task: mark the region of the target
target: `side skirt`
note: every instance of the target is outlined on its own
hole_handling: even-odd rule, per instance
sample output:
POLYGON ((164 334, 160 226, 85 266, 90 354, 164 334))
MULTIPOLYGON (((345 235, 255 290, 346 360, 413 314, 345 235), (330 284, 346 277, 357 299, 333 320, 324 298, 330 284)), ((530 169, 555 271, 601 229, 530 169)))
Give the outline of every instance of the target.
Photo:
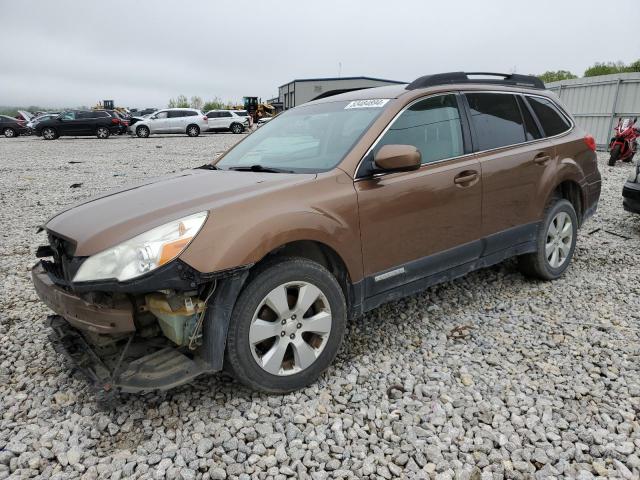
POLYGON ((381 305, 419 292, 431 286, 458 278, 476 270, 497 264, 509 258, 537 251, 536 240, 539 226, 538 222, 516 227, 489 236, 479 241, 463 245, 447 251, 413 261, 390 270, 373 275, 353 286, 354 296, 361 295, 362 301, 352 309, 354 315, 365 313, 381 305))

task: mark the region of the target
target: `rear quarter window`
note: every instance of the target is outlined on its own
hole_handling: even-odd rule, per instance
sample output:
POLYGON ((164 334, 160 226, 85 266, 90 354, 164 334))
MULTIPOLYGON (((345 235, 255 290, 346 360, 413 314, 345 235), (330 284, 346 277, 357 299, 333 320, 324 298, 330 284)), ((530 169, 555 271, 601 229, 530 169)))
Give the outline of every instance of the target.
POLYGON ((559 112, 557 108, 550 100, 541 97, 527 96, 527 99, 539 121, 546 137, 554 136, 565 132, 570 129, 571 125, 567 119, 559 112))

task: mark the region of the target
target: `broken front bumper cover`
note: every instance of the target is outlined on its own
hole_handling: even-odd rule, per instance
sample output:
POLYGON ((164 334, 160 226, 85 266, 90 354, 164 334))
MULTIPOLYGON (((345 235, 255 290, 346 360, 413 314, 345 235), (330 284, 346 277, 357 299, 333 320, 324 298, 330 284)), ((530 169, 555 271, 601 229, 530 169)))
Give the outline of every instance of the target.
POLYGON ((107 392, 137 393, 158 390, 167 390, 186 383, 203 373, 208 373, 210 369, 206 362, 198 357, 191 357, 172 347, 160 347, 154 342, 136 338, 133 334, 119 342, 118 348, 104 348, 90 344, 80 332, 74 328, 60 315, 52 315, 47 318, 47 323, 51 329, 49 338, 55 350, 69 359, 80 372, 98 389, 107 392))

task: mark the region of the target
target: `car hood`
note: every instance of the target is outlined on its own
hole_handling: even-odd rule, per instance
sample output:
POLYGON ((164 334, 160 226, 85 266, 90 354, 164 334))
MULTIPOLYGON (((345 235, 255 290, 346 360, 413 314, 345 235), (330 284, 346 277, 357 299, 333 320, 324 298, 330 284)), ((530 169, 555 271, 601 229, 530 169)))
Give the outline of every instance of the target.
POLYGON ((111 247, 153 228, 194 213, 221 208, 228 204, 315 179, 316 174, 298 174, 226 171, 222 170, 194 169, 158 178, 97 197, 92 198, 70 207, 51 218, 44 226, 46 230, 74 242, 76 256, 89 256, 111 247))

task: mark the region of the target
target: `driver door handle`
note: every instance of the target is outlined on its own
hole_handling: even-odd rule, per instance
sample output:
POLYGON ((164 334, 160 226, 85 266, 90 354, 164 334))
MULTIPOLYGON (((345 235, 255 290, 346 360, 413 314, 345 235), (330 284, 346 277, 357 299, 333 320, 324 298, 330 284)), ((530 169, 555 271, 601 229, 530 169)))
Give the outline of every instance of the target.
POLYGON ((478 177, 478 172, 474 170, 467 170, 460 173, 454 177, 454 183, 458 185, 464 186, 468 186, 472 182, 474 182, 478 177))

